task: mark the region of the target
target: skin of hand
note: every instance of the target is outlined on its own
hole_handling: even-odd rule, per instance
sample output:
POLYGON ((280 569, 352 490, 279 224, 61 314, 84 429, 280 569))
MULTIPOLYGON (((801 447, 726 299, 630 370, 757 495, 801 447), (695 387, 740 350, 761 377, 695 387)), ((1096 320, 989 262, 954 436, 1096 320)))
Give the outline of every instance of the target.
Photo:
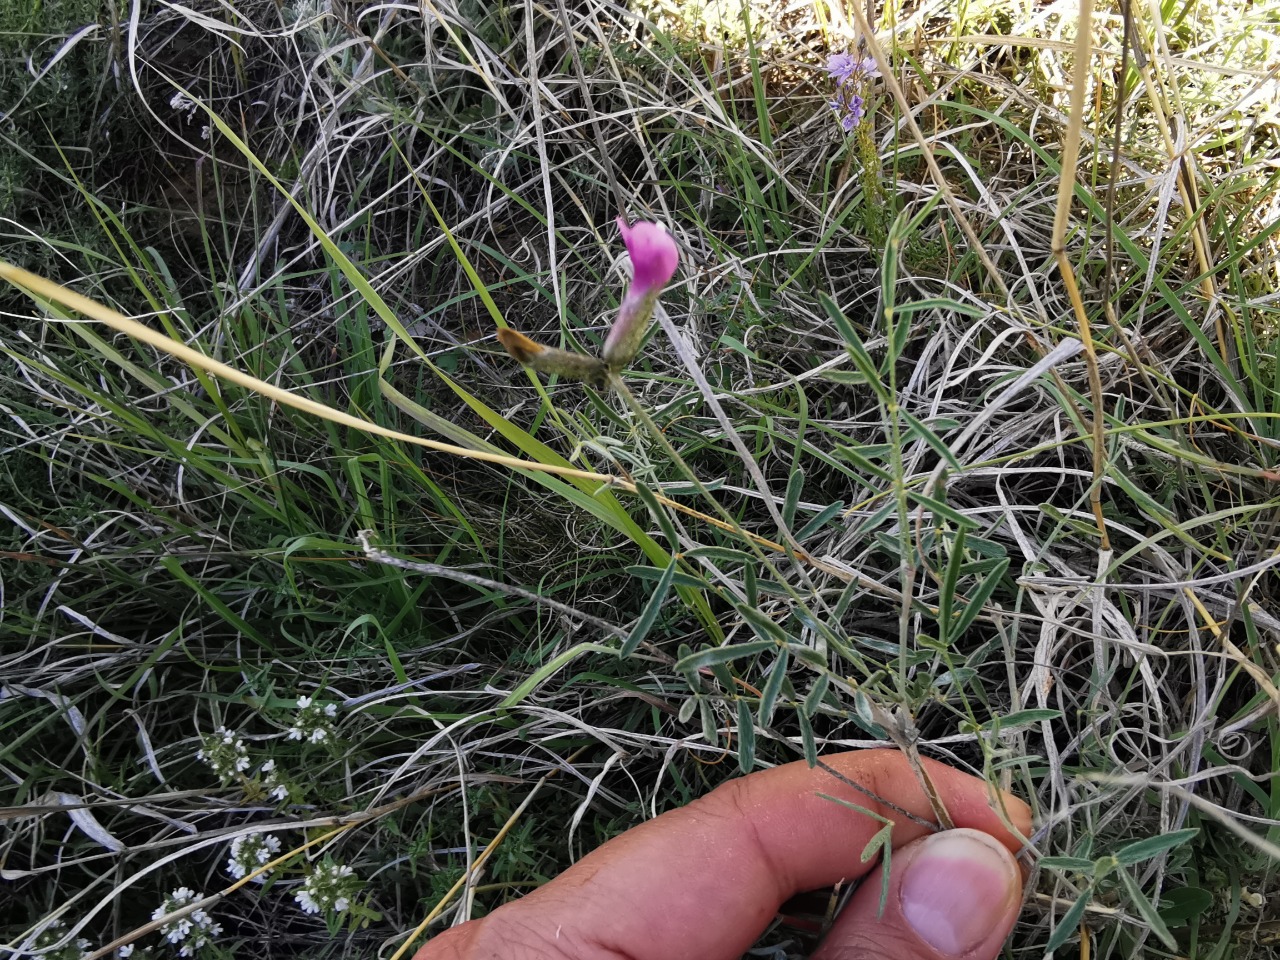
MULTIPOLYGON (((528 896, 437 935, 415 954, 416 960, 736 960, 751 946, 784 901, 797 893, 852 881, 880 868, 879 855, 863 864, 860 853, 884 824, 819 793, 874 811, 893 822, 890 891, 881 915, 879 875, 862 885, 834 924, 812 960, 994 960, 1016 920, 1022 901, 1022 875, 1012 854, 1022 848, 1017 834, 1030 835, 1032 814, 1023 802, 1006 793, 995 796, 983 781, 935 761, 922 761, 957 829, 937 834, 891 810, 818 768, 797 762, 730 781, 683 808, 675 809, 617 836, 528 896)), ((866 750, 823 757, 828 765, 872 793, 932 823, 931 806, 905 758, 895 750, 866 750)))

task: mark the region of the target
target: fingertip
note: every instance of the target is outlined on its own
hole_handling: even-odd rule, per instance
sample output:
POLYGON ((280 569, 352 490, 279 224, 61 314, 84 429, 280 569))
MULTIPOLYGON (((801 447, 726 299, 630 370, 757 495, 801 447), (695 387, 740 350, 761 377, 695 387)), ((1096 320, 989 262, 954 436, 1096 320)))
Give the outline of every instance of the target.
MULTIPOLYGON (((955 826, 973 828, 990 834, 1014 854, 1021 851, 1032 830, 1032 810, 1026 803, 1009 792, 1000 790, 982 779, 930 758, 921 758, 921 762, 955 826)), ((919 785, 918 777, 905 755, 895 749, 885 748, 836 754, 823 758, 827 765, 854 781, 873 786, 879 793, 920 816, 932 819, 932 811, 919 785)))
POLYGON ((1016 921, 1021 905, 1022 879, 1019 867, 1006 846, 985 832, 962 828, 928 835, 892 853, 888 893, 881 913, 881 884, 870 879, 855 894, 847 909, 840 916, 813 960, 863 960, 892 956, 897 960, 994 960, 1016 921))

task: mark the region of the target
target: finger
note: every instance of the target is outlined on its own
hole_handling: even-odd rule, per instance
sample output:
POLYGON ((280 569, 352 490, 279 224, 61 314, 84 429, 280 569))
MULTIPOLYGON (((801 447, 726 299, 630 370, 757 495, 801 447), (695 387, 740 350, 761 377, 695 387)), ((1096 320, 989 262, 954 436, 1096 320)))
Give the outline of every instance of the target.
POLYGON ((889 887, 881 913, 881 884, 870 877, 857 891, 847 908, 840 915, 812 960, 962 960, 994 960, 1017 919, 1021 904, 1022 876, 1010 852, 987 833, 965 829, 956 829, 926 836, 892 853, 889 887))
MULTIPOLYGON (((433 939, 414 960, 473 960, 510 957, 558 957, 579 960, 713 960, 738 957, 751 945, 784 900, 798 892, 858 878, 875 865, 860 861, 865 846, 884 824, 878 819, 816 795, 823 793, 871 811, 892 821, 895 847, 923 835, 927 828, 898 814, 822 770, 797 762, 731 781, 685 807, 667 813, 618 836, 530 895, 433 939)), ((1020 839, 1006 827, 994 803, 1002 806, 1018 834, 1030 833, 1030 809, 1008 794, 989 799, 986 783, 940 763, 925 760, 926 769, 956 825, 988 832, 1009 850, 1020 849, 1020 839)), ((846 778, 930 823, 931 807, 904 757, 895 750, 872 750, 833 755, 824 761, 846 778)))

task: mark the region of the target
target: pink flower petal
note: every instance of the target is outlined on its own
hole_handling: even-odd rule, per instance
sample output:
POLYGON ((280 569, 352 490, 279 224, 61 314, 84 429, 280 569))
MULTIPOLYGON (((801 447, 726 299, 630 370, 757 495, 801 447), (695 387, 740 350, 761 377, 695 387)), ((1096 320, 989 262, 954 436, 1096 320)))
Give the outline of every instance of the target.
POLYGON ((678 261, 678 248, 670 233, 658 223, 641 221, 629 227, 623 217, 618 217, 617 221, 634 268, 633 291, 643 296, 657 292, 673 277, 678 261))

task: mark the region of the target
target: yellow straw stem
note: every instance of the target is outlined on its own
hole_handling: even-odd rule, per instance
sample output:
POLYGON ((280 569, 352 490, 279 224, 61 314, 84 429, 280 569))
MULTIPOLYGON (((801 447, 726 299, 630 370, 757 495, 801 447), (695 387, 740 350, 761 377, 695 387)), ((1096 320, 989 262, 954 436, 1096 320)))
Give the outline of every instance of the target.
POLYGON ((531 461, 505 455, 474 450, 400 432, 360 418, 275 386, 211 358, 189 346, 82 295, 0 260, 0 276, 36 298, 72 309, 133 338, 149 344, 196 368, 260 394, 278 403, 363 432, 470 459, 493 463, 516 469, 596 481, 610 485, 618 482, 614 476, 531 461))

